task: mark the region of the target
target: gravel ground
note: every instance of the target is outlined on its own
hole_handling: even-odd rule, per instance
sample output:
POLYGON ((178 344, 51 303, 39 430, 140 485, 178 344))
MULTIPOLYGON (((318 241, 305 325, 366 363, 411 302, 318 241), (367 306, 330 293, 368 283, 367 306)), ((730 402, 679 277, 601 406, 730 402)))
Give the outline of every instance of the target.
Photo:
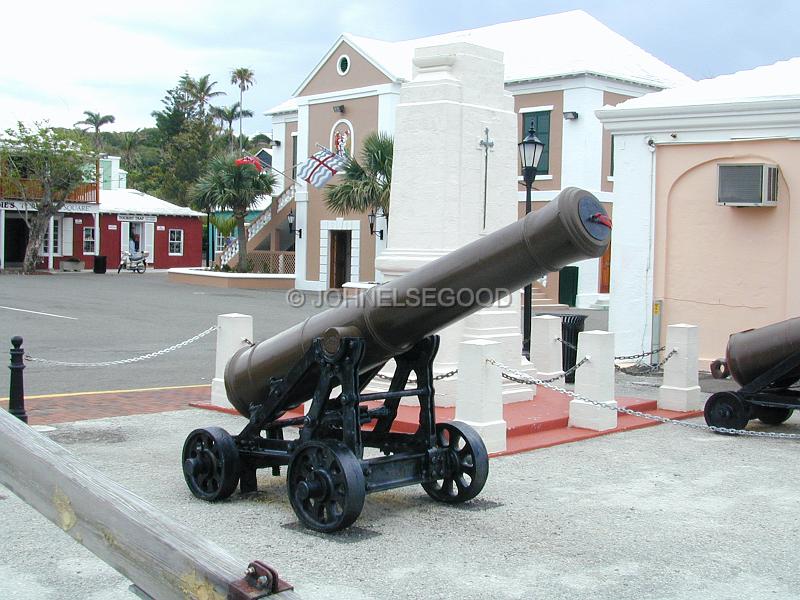
MULTIPOLYGON (((274 565, 305 599, 589 599, 797 598, 800 580, 796 567, 798 480, 788 474, 796 457, 796 442, 719 436, 664 425, 492 460, 488 484, 478 499, 457 508, 432 502, 418 486, 370 495, 354 528, 328 537, 299 529, 287 499, 283 478, 260 475, 261 492, 212 505, 193 498, 182 480, 179 456, 185 435, 195 427, 216 424, 237 432, 245 422, 241 418, 195 410, 63 424, 47 435, 169 515, 246 560, 260 559, 274 565)), ((96 599, 131 598, 129 583, 0 486, 0 598, 96 599)), ((800 432, 800 419, 796 416, 775 431, 800 432)))

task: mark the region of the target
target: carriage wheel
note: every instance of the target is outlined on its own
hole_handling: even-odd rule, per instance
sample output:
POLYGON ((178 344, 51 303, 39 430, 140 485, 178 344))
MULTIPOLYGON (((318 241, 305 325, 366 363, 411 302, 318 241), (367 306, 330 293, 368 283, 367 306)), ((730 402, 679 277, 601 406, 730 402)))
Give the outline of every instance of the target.
POLYGON ((183 449, 183 471, 188 487, 195 496, 206 501, 214 501, 226 499, 235 491, 239 480, 240 470, 240 460, 238 450, 231 435, 219 426, 195 430, 187 437, 183 449))
POLYGON ((733 392, 718 392, 711 395, 706 402, 704 410, 704 415, 706 423, 710 426, 741 430, 745 428, 749 420, 749 412, 748 408, 739 396, 733 392))
POLYGON ((334 532, 350 526, 358 517, 362 511, 366 493, 366 486, 361 464, 352 451, 343 444, 335 441, 311 441, 300 445, 293 454, 288 468, 287 481, 287 489, 292 508, 301 522, 308 528, 322 532, 334 532))
POLYGON ((790 418, 794 409, 775 407, 760 406, 757 410, 757 417, 762 423, 770 425, 780 425, 790 418))
POLYGON ((478 495, 483 488, 487 479, 489 470, 488 454, 484 443, 479 434, 470 426, 457 421, 436 424, 437 447, 447 449, 447 463, 445 467, 445 475, 442 479, 422 483, 423 489, 435 500, 448 503, 459 503, 472 499, 478 495))

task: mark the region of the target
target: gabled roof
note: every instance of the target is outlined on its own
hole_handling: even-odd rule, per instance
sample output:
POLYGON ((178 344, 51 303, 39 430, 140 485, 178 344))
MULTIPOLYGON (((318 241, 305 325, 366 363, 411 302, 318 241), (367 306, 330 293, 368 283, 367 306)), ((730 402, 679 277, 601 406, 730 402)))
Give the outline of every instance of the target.
POLYGON ((203 213, 195 211, 187 207, 179 206, 137 190, 128 188, 124 189, 100 190, 99 213, 124 214, 141 214, 198 217, 203 217, 203 213))
POLYGON ((605 108, 604 112, 675 107, 698 106, 776 100, 785 100, 800 99, 800 56, 789 60, 777 62, 773 64, 695 82, 632 99, 620 104, 613 108, 605 108))
MULTIPOLYGON (((341 43, 345 42, 361 53, 368 61, 394 81, 411 80, 413 55, 415 48, 459 42, 467 42, 503 51, 506 83, 529 81, 576 75, 591 74, 659 89, 672 87, 692 82, 690 78, 651 55, 582 10, 561 13, 398 42, 391 42, 362 37, 347 33, 340 36, 323 58, 295 91, 297 95, 316 74, 341 43)), ((267 115, 291 112, 297 109, 297 98, 293 98, 267 111, 267 115)))
POLYGON ((506 83, 588 73, 659 88, 671 87, 691 81, 688 77, 651 55, 582 10, 572 11, 394 43, 347 35, 354 45, 369 55, 397 78, 410 79, 414 48, 457 42, 467 42, 495 49, 504 53, 506 83))
POLYGON ((367 40, 369 38, 359 38, 348 33, 343 33, 336 41, 309 74, 301 83, 292 95, 297 96, 314 77, 343 42, 352 46, 361 53, 366 60, 390 79, 397 80, 397 78, 383 66, 369 53, 358 47, 356 40, 362 39, 367 40))

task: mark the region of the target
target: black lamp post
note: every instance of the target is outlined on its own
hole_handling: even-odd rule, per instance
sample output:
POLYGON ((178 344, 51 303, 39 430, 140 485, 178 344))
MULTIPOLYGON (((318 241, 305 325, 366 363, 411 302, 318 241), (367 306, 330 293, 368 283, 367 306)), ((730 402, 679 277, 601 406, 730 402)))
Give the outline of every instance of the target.
MULTIPOLYGON (((290 234, 294 234, 296 230, 295 229, 295 216, 292 209, 287 217, 289 228, 290 234)), ((302 229, 298 229, 297 234, 298 238, 302 238, 302 229)))
MULTIPOLYGON (((376 235, 375 227, 376 219, 376 213, 374 207, 368 215, 368 219, 370 231, 370 235, 376 235)), ((384 239, 384 230, 378 230, 377 234, 380 240, 384 239)))
MULTIPOLYGON (((544 150, 545 144, 538 139, 532 123, 526 136, 518 145, 523 171, 523 180, 526 187, 526 215, 531 212, 531 194, 532 186, 536 176, 538 164, 544 150)), ((523 304, 523 336, 522 353, 526 359, 530 360, 530 349, 532 306, 532 284, 527 284, 524 289, 523 304)))

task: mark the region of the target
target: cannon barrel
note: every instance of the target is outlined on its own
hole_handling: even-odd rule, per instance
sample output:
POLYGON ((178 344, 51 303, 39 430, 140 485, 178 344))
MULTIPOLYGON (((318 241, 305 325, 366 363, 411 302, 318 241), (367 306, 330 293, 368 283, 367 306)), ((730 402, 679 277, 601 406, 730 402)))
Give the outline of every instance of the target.
POLYGON ((242 415, 249 416, 251 404, 261 405, 273 419, 309 399, 313 393, 316 382, 296 386, 281 406, 267 406, 270 380, 284 377, 289 370, 310 349, 313 340, 333 328, 349 336, 365 338, 366 347, 360 370, 362 374, 373 372, 389 359, 410 349, 415 343, 544 275, 576 261, 601 256, 610 242, 610 222, 598 200, 590 193, 578 188, 566 188, 550 203, 522 219, 466 245, 399 278, 367 290, 358 300, 317 314, 267 340, 235 352, 225 368, 225 386, 229 401, 242 415))
MULTIPOLYGON (((726 361, 728 369, 735 381, 741 385, 746 385, 763 373, 795 353, 800 352, 800 318, 794 318, 759 328, 747 330, 730 335, 726 351, 726 361)), ((800 379, 800 367, 786 374, 775 384, 787 386, 800 379)))

